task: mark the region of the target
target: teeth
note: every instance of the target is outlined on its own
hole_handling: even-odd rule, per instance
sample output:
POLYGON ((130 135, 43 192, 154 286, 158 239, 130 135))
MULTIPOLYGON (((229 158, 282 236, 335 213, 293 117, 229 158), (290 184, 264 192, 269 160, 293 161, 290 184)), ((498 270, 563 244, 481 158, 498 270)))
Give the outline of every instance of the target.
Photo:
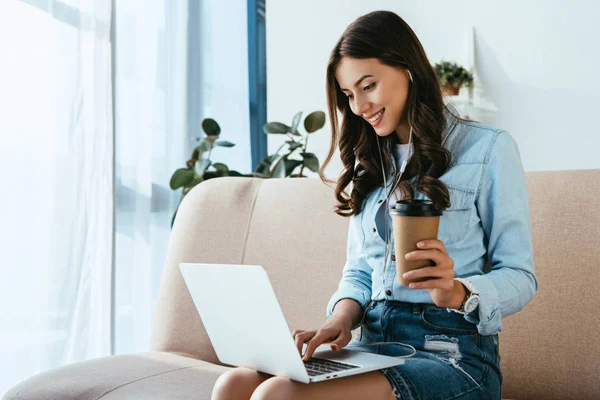
POLYGON ((383 113, 384 110, 383 109, 373 117, 369 119, 367 120, 372 123, 376 121, 383 113))

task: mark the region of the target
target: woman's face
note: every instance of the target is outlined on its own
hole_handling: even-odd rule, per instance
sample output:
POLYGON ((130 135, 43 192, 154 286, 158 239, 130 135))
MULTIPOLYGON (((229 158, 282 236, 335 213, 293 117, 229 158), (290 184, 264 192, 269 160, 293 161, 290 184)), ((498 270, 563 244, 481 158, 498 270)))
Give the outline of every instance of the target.
POLYGON ((393 132, 397 132, 402 142, 405 142, 408 124, 402 118, 408 94, 409 82, 409 76, 407 70, 396 68, 383 64, 378 60, 373 58, 367 59, 358 59, 343 57, 335 73, 337 81, 341 89, 348 98, 349 104, 353 113, 363 118, 372 125, 377 135, 382 137, 387 136, 393 132))

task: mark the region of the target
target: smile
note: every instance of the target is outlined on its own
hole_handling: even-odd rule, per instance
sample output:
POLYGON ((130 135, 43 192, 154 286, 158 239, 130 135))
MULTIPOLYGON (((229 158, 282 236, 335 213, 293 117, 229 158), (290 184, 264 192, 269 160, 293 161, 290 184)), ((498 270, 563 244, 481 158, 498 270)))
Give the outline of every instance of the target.
POLYGON ((382 118, 382 117, 384 113, 385 109, 383 109, 371 117, 369 118, 364 118, 366 119, 374 126, 378 124, 382 118))

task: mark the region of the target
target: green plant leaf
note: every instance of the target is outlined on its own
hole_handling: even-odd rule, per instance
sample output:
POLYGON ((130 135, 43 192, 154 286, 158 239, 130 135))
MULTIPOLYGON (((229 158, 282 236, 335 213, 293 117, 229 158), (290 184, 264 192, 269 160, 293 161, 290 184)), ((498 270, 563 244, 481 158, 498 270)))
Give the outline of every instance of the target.
POLYGON ((272 174, 271 178, 285 178, 286 176, 286 168, 284 160, 281 160, 281 161, 277 163, 275 169, 272 174))
POLYGON ((195 173, 198 177, 202 177, 207 168, 211 165, 211 161, 208 159, 202 159, 197 162, 195 166, 195 173))
POLYGON ((315 111, 307 116, 304 121, 304 125, 305 129, 308 133, 312 133, 320 129, 324 126, 325 122, 325 113, 321 111, 315 111))
POLYGON ((223 173, 219 171, 205 171, 203 176, 203 180, 208 180, 210 179, 219 177, 224 176, 224 173, 223 173))
POLYGON ((216 146, 227 147, 231 147, 235 146, 235 144, 228 141, 223 140, 219 140, 214 143, 216 146))
POLYGON ((176 190, 183 186, 187 185, 193 180, 194 176, 194 170, 186 168, 182 168, 176 170, 173 174, 170 180, 170 186, 172 190, 176 190))
POLYGON ((216 136, 220 135, 221 130, 220 127, 216 121, 210 118, 205 118, 202 123, 202 127, 205 133, 209 136, 216 136))
POLYGON ((318 172, 319 168, 319 163, 318 159, 315 154, 311 153, 303 153, 300 153, 302 156, 304 160, 304 166, 310 170, 314 172, 318 172))
POLYGON ((290 176, 294 170, 296 168, 303 163, 302 162, 301 160, 289 159, 285 159, 285 164, 286 176, 290 176))
POLYGON ((304 145, 303 144, 298 142, 292 141, 291 140, 286 142, 288 144, 290 152, 292 152, 298 148, 300 148, 304 145))
POLYGON ((286 134, 290 132, 292 129, 288 126, 282 123, 278 122, 269 122, 263 126, 263 131, 267 134, 286 134))
POLYGON ((298 127, 301 120, 302 112, 298 112, 293 118, 291 129, 291 133, 294 135, 299 135, 298 131, 298 127))
POLYGON ((211 165, 217 170, 217 171, 226 173, 230 172, 228 167, 226 164, 220 163, 215 163, 211 165))
POLYGON ((269 170, 269 176, 272 178, 281 177, 285 177, 285 163, 284 161, 287 157, 286 153, 282 155, 278 156, 271 164, 269 170), (280 175, 283 174, 283 176, 280 175))
POLYGON ((269 172, 271 164, 276 157, 276 155, 267 155, 257 166, 255 172, 262 175, 267 175, 269 172))
POLYGON ((233 170, 229 170, 228 172, 228 176, 243 176, 240 172, 233 170))

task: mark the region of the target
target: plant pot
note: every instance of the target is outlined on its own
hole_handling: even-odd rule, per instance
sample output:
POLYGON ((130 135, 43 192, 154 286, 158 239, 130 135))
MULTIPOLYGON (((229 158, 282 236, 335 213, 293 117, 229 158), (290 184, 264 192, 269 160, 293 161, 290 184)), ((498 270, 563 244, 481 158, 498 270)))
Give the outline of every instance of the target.
POLYGON ((451 86, 447 85, 442 87, 442 91, 445 96, 457 96, 459 93, 461 86, 461 84, 460 84, 456 86, 451 86))

